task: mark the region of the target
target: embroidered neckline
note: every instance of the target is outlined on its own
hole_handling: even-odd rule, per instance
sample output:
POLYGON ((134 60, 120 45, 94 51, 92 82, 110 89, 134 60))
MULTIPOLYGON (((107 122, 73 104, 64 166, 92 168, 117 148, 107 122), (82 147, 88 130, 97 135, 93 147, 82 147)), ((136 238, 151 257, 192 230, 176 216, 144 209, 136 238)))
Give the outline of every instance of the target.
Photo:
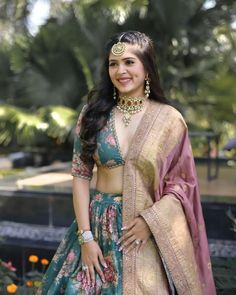
POLYGON ((114 107, 111 111, 111 127, 113 134, 115 138, 116 144, 119 154, 120 157, 124 165, 125 161, 125 160, 122 153, 119 142, 115 126, 115 122, 114 111, 115 110, 114 107))

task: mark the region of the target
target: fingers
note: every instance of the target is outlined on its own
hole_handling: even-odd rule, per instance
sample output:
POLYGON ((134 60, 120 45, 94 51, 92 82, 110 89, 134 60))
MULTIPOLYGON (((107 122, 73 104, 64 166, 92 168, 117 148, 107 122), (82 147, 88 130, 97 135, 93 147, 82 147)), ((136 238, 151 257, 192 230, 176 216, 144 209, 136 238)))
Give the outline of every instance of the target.
POLYGON ((104 266, 102 267, 107 268, 107 265, 103 256, 102 252, 100 251, 98 255, 99 257, 100 263, 104 266))
POLYGON ((90 285, 91 281, 90 276, 89 269, 88 267, 85 271, 88 284, 90 285))
POLYGON ((90 266, 89 267, 89 272, 91 285, 94 286, 95 284, 95 277, 94 266, 92 265, 90 266))
POLYGON ((134 231, 130 230, 120 238, 117 243, 119 245, 120 244, 124 241, 132 236, 133 236, 133 232, 134 231))
POLYGON ((137 253, 139 253, 145 246, 148 240, 140 240, 136 239, 131 245, 130 243, 130 246, 124 250, 124 252, 125 254, 136 248, 137 253), (139 243, 136 242, 139 241, 139 243))
POLYGON ((105 278, 102 270, 101 269, 100 265, 98 264, 100 263, 96 263, 95 266, 95 268, 97 272, 100 276, 102 281, 103 281, 104 284, 105 282, 105 278))
POLYGON ((134 249, 138 246, 135 242, 137 240, 135 240, 127 246, 126 247, 123 252, 125 253, 123 254, 126 254, 130 252, 130 251, 134 249))
POLYGON ((131 223, 126 226, 124 226, 120 229, 124 230, 128 230, 132 228, 136 223, 136 219, 134 219, 131 223))
MULTIPOLYGON (((87 263, 82 263, 83 266, 88 266, 87 267, 87 269, 85 271, 87 279, 89 285, 93 286, 95 285, 96 277, 96 272, 98 273, 104 284, 105 282, 105 277, 100 265, 99 260, 104 267, 104 268, 108 268, 107 267, 105 260, 101 251, 100 250, 97 254, 98 256, 89 262, 87 263)), ((83 267, 82 268, 83 271, 83 267)))
POLYGON ((119 244, 123 241, 130 237, 133 233, 134 235, 134 231, 137 232, 137 230, 135 226, 139 225, 139 230, 140 228, 140 220, 142 224, 142 218, 140 217, 136 217, 135 219, 126 226, 122 227, 123 232, 124 230, 127 231, 126 234, 125 234, 118 240, 117 244, 119 244))
POLYGON ((124 253, 128 252, 135 247, 134 246, 134 245, 131 245, 134 239, 145 241, 142 245, 136 245, 138 247, 138 251, 139 251, 143 248, 146 243, 146 242, 151 235, 151 232, 145 220, 141 217, 136 217, 129 225, 122 228, 122 230, 127 230, 127 232, 119 239, 117 243, 119 245, 120 243, 120 247, 119 250, 123 249, 124 253))
POLYGON ((129 247, 136 239, 135 235, 131 234, 133 235, 131 236, 125 240, 126 241, 122 243, 119 249, 120 252, 123 248, 124 249, 124 253, 126 253, 126 251, 129 247))
POLYGON ((138 253, 143 250, 143 249, 145 246, 147 242, 147 240, 142 240, 142 242, 141 242, 137 251, 138 253))
POLYGON ((99 275, 100 277, 104 284, 105 282, 105 277, 103 272, 100 266, 98 260, 97 263, 92 264, 85 270, 84 270, 86 274, 87 281, 89 285, 93 286, 95 285, 96 277, 95 270, 99 275))
POLYGON ((139 244, 137 246, 137 253, 139 253, 143 246, 142 246, 144 242, 142 239, 139 244))

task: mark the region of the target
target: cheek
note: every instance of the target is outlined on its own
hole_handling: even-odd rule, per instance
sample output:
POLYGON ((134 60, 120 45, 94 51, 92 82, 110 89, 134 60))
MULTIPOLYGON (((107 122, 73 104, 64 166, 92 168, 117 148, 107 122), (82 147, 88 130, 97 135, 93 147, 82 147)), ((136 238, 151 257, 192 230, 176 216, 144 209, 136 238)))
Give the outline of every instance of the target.
POLYGON ((113 81, 114 79, 114 72, 113 71, 109 69, 108 73, 111 80, 113 81))

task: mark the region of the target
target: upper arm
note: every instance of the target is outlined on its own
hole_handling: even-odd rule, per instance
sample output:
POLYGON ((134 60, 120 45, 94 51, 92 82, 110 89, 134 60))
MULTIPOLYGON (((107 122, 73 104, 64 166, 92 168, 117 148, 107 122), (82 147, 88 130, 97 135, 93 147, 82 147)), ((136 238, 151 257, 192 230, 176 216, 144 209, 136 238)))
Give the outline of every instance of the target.
POLYGON ((93 175, 92 173, 94 165, 94 162, 90 164, 85 163, 81 160, 80 156, 81 152, 81 144, 80 135, 81 123, 82 119, 86 106, 84 106, 81 112, 77 122, 75 134, 74 139, 73 155, 72 160, 72 170, 71 174, 76 177, 82 178, 86 180, 91 180, 93 175))

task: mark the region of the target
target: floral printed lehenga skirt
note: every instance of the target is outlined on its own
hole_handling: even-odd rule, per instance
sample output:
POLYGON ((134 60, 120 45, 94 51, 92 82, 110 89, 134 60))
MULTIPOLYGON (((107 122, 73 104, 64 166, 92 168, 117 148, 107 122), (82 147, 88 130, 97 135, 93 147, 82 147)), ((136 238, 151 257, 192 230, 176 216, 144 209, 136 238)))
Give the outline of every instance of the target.
POLYGON ((104 284, 96 272, 96 279, 95 286, 90 286, 87 281, 85 272, 82 271, 80 246, 76 235, 77 229, 77 223, 75 220, 71 225, 55 254, 51 262, 43 279, 42 284, 37 293, 39 295, 55 295, 62 294, 71 295, 86 294, 90 295, 94 294, 104 294, 122 295, 122 255, 117 244, 118 239, 121 237, 122 217, 122 196, 117 194, 103 193, 92 189, 90 193, 91 198, 90 207, 90 217, 91 229, 95 238, 96 238, 103 254, 105 260, 108 267, 103 269, 106 282, 104 284))

